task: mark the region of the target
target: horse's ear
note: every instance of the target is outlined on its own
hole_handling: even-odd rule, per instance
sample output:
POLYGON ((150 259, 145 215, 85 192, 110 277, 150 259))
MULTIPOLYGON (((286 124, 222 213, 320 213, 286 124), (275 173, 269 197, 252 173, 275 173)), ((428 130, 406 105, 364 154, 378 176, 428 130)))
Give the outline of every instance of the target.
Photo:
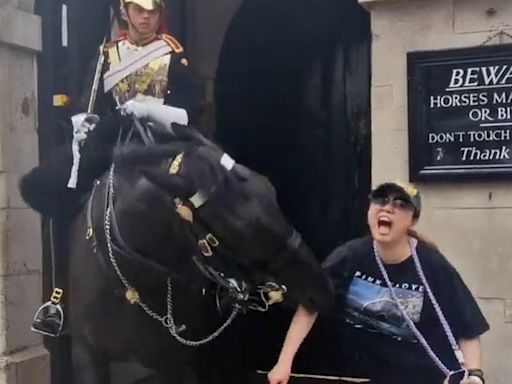
POLYGON ((184 200, 195 194, 195 186, 191 180, 180 175, 174 174, 168 174, 159 169, 142 167, 138 167, 137 170, 152 183, 165 191, 170 195, 174 197, 178 197, 184 200))
POLYGON ((120 145, 114 148, 114 161, 117 167, 136 167, 140 166, 144 167, 148 167, 160 164, 164 160, 174 157, 183 152, 190 146, 183 143, 172 143, 170 144, 146 146, 131 144, 120 145))

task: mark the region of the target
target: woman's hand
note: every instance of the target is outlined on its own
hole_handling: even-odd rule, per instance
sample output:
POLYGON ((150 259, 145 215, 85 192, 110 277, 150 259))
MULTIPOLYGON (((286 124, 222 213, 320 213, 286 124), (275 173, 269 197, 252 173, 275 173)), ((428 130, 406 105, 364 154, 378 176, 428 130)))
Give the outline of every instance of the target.
POLYGON ((268 375, 269 384, 287 384, 290 377, 293 360, 301 344, 313 325, 317 317, 317 313, 308 311, 305 307, 299 305, 292 320, 289 328, 279 357, 277 363, 268 375))
POLYGON ((461 381, 461 384, 482 384, 483 382, 482 380, 475 376, 469 376, 468 378, 461 381))
POLYGON ((287 384, 289 380, 291 373, 291 364, 281 363, 278 362, 268 374, 267 376, 269 384, 287 384))
MULTIPOLYGON (((460 383, 461 384, 482 384, 483 382, 482 380, 475 376, 470 376, 466 378, 461 380, 460 383)), ((449 378, 445 379, 444 384, 449 384, 449 378)))

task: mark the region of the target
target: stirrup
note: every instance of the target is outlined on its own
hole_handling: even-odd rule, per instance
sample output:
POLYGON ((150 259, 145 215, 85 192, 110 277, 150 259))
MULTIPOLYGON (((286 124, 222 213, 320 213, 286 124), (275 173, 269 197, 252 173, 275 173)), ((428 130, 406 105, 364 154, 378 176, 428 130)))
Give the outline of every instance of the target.
POLYGON ((38 310, 35 315, 32 323, 31 330, 38 333, 49 336, 56 337, 60 336, 64 322, 64 312, 60 303, 63 292, 61 289, 55 288, 50 301, 43 304, 38 310))

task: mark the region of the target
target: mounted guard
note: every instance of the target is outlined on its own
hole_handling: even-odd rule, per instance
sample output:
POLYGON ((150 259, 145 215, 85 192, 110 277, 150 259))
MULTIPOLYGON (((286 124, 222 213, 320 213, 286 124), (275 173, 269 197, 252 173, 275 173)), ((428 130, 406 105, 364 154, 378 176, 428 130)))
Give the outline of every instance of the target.
MULTIPOLYGON (((58 149, 47 163, 32 170, 22 181, 20 187, 23 197, 34 200, 34 196, 30 196, 31 186, 41 180, 47 180, 48 195, 55 197, 54 205, 61 209, 64 216, 76 211, 77 205, 90 192, 94 180, 106 172, 112 160, 112 149, 123 136, 121 115, 130 115, 150 123, 158 133, 170 132, 172 123, 184 126, 194 125, 196 121, 197 95, 196 81, 182 46, 173 36, 166 34, 164 0, 121 0, 120 7, 121 22, 126 28, 116 40, 102 43, 91 84, 86 88, 91 90, 86 101, 87 112, 76 114, 71 119, 73 127, 73 145, 58 149)), ((51 300, 42 305, 34 317, 32 330, 51 336, 60 336, 64 322, 64 312, 60 303, 65 292, 55 285, 51 300)), ((153 134, 142 130, 138 132, 144 141, 153 141, 153 134)), ((39 198, 35 197, 35 207, 39 198)))

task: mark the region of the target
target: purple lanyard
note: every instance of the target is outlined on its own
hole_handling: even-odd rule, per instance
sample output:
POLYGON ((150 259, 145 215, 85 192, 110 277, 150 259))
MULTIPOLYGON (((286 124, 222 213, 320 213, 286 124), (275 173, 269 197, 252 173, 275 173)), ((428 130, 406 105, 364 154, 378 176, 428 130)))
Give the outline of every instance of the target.
POLYGON ((373 244, 374 254, 378 266, 390 291, 393 300, 400 310, 409 327, 432 360, 443 373, 448 377, 454 374, 465 370, 465 376, 467 376, 467 372, 464 368, 464 357, 458 345, 447 321, 429 285, 418 257, 416 250, 416 244, 410 239, 409 244, 416 270, 425 288, 439 320, 448 339, 461 368, 455 371, 449 370, 437 356, 416 326, 398 299, 378 251, 377 243, 374 240, 373 244))

